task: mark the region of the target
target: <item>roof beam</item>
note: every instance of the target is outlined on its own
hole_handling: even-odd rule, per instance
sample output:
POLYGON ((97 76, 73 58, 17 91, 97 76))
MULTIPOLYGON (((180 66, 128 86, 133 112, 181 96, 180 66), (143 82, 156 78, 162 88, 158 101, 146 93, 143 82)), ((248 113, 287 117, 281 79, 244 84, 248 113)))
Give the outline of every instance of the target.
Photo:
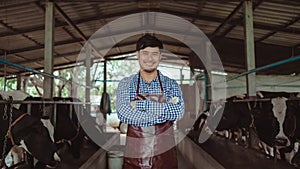
POLYGON ((16 34, 19 34, 29 40, 33 42, 39 46, 43 46, 44 45, 40 43, 26 35, 24 34, 26 33, 21 33, 17 31, 17 30, 12 27, 7 25, 7 24, 0 20, 0 25, 1 25, 7 29, 8 29, 16 34))
POLYGON ((264 40, 273 35, 281 30, 282 30, 296 23, 300 20, 300 16, 297 17, 293 19, 289 22, 277 28, 273 29, 273 31, 271 31, 271 32, 256 40, 255 42, 260 42, 264 40))
MULTIPOLYGON (((136 9, 136 10, 120 12, 106 15, 99 15, 87 18, 72 21, 75 25, 82 24, 88 22, 97 21, 110 18, 119 17, 135 13, 148 11, 159 12, 163 11, 166 13, 173 14, 173 15, 185 17, 190 18, 195 18, 199 20, 202 20, 216 22, 223 22, 223 20, 224 19, 211 16, 206 16, 193 14, 189 14, 182 12, 178 12, 170 10, 162 9, 136 9)), ((0 33, 0 37, 12 36, 24 34, 37 31, 43 31, 44 29, 44 25, 40 25, 42 26, 38 26, 30 28, 19 30, 16 32, 12 32, 0 33)), ((255 29, 272 30, 276 29, 277 26, 273 25, 269 25, 255 24, 254 27, 255 29)), ((228 22, 228 24, 232 25, 232 27, 239 25, 239 26, 243 26, 242 22, 242 18, 238 19, 234 19, 228 22)), ((286 29, 282 29, 278 30, 281 32, 288 33, 299 33, 300 35, 300 29, 292 28, 294 29, 288 28, 284 28, 286 29)), ((56 23, 56 28, 57 28, 69 25, 66 23, 56 23)), ((254 10, 260 3, 255 5, 254 10)), ((230 28, 228 29, 232 29, 234 28, 230 28)), ((227 35, 225 34, 226 35, 221 35, 223 36, 227 35)))
MULTIPOLYGON (((42 46, 31 46, 29 47, 16 49, 14 50, 10 50, 8 51, 10 55, 11 54, 15 54, 25 52, 36 50, 40 50, 45 48, 42 46)), ((71 39, 73 40, 60 41, 55 43, 55 47, 62 45, 70 44, 75 43, 77 43, 81 41, 81 39, 71 39)), ((5 54, 4 53, 3 50, 1 53, 0 51, 0 56, 5 54)))
MULTIPOLYGON (((230 32, 238 25, 239 26, 244 26, 242 22, 243 21, 243 17, 240 18, 234 21, 235 23, 236 24, 231 24, 231 26, 224 31, 223 32, 220 36, 217 37, 224 37, 230 32)), ((274 29, 274 26, 267 25, 255 24, 254 25, 254 29, 259 29, 270 30, 274 29)), ((253 13, 254 11, 263 1, 264 0, 262 0, 258 0, 258 2, 257 3, 253 5, 253 13)), ((244 0, 238 5, 243 4, 242 2, 244 1, 244 0)), ((287 31, 290 32, 292 32, 292 30, 287 31)), ((230 23, 231 22, 227 23, 230 24, 230 23)), ((285 31, 287 30, 282 30, 285 31)), ((300 30, 299 31, 300 33, 300 30)))
MULTIPOLYGON (((69 56, 77 55, 81 52, 79 51, 75 52, 67 53, 63 54, 59 54, 55 55, 54 59, 56 59, 69 56)), ((35 59, 31 59, 24 61, 19 62, 16 64, 28 64, 36 62, 39 62, 44 60, 44 58, 40 57, 42 58, 35 59)), ((181 43, 176 43, 172 42, 164 41, 164 44, 174 46, 179 46, 187 48, 186 46, 181 43)), ((131 41, 133 42, 128 42, 120 44, 119 45, 118 47, 123 47, 134 44, 137 42, 135 41, 131 41)), ((108 55, 105 57, 109 57, 117 55, 122 55, 122 53, 118 54, 108 55)), ((71 40, 70 42, 74 43, 78 43, 79 42, 78 38, 77 41, 71 40)), ((171 52, 177 55, 185 55, 187 54, 177 53, 171 52)), ((11 51, 7 54, 16 54, 15 51, 11 51)), ((63 41, 58 44, 60 45, 65 45, 64 41, 63 41)), ((101 48, 103 49, 107 48, 105 47, 101 48)), ((31 49, 35 47, 30 47, 31 49)), ((26 52, 24 51, 19 51, 22 52, 26 52)), ((102 49, 98 49, 96 50, 100 50, 102 49)), ((96 58, 99 59, 99 58, 100 57, 96 58)), ((39 48, 42 49, 44 48, 39 48)), ((67 42, 66 44, 68 44, 67 42)))
POLYGON ((232 20, 234 16, 238 13, 243 6, 244 2, 244 0, 242 0, 230 14, 226 17, 225 21, 221 23, 218 27, 212 34, 210 37, 211 40, 213 40, 221 29, 232 20))

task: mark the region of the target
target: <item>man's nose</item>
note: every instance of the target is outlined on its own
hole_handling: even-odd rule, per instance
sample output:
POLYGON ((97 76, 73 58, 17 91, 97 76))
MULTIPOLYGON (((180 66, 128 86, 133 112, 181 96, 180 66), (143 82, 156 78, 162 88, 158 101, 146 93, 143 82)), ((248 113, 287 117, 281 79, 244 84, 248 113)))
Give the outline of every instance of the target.
POLYGON ((153 56, 151 52, 148 57, 148 61, 152 61, 153 60, 153 56))

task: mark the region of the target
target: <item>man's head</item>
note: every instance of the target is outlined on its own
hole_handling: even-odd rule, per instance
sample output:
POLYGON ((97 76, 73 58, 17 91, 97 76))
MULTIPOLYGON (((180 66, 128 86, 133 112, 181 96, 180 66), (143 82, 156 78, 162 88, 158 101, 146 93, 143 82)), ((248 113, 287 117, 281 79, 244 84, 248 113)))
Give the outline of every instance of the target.
POLYGON ((161 55, 161 51, 159 50, 163 49, 163 45, 161 41, 155 37, 148 34, 146 34, 137 41, 136 47, 137 55, 139 62, 141 70, 150 73, 156 71, 162 56, 161 55))

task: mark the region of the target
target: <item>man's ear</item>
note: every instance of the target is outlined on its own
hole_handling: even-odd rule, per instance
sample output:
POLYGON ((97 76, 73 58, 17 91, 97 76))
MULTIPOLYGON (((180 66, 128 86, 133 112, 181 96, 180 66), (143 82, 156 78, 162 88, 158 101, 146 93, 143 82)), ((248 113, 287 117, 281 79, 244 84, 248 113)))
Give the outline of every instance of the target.
POLYGON ((139 51, 136 51, 136 55, 139 60, 139 58, 140 54, 139 56, 139 51))
POLYGON ((159 61, 163 60, 162 59, 162 53, 160 53, 160 57, 159 61))

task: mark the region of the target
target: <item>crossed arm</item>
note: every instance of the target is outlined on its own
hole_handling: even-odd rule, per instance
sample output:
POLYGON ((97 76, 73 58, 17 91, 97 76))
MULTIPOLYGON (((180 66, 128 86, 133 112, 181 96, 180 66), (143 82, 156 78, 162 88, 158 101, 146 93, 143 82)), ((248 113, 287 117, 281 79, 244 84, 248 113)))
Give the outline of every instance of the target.
POLYGON ((182 97, 181 91, 179 86, 176 82, 171 84, 170 90, 165 91, 165 95, 167 103, 162 103, 146 100, 130 101, 130 84, 125 81, 120 81, 117 91, 117 110, 119 119, 124 123, 133 125, 138 126, 150 126, 158 123, 162 123, 168 120, 174 121, 178 120, 182 118, 184 113, 184 103, 182 97))

